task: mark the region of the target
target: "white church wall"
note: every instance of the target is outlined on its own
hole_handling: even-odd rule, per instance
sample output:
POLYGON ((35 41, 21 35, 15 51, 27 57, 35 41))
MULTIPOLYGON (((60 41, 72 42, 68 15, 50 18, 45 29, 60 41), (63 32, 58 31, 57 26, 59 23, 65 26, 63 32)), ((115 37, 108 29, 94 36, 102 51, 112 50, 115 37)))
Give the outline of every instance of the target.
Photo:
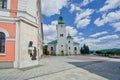
POLYGON ((56 45, 54 44, 48 44, 48 49, 47 49, 50 54, 55 54, 56 52, 56 45), (53 49, 54 50, 51 50, 51 46, 53 49))
POLYGON ((74 45, 74 55, 75 53, 80 54, 80 50, 79 45, 74 45), (75 50, 75 46, 77 49, 78 50, 75 50))
POLYGON ((55 27, 57 27, 57 47, 58 51, 57 49, 57 54, 61 54, 62 50, 65 55, 66 53, 66 29, 65 24, 59 24, 55 27), (63 36, 60 35, 64 34, 63 35, 63 36))
POLYGON ((67 53, 70 54, 74 54, 73 49, 73 40, 71 39, 67 39, 67 47, 68 45, 67 49, 67 53))

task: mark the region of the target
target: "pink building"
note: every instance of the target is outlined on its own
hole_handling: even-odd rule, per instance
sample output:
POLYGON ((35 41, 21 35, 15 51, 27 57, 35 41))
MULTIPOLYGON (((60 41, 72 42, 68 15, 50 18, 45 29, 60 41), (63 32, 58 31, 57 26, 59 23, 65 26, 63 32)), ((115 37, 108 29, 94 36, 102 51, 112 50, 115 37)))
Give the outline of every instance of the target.
POLYGON ((0 68, 7 68, 11 67, 16 68, 20 68, 37 65, 38 63, 38 61, 42 54, 42 42, 43 44, 42 38, 42 34, 41 17, 41 5, 40 0, 0 0, 0 68))

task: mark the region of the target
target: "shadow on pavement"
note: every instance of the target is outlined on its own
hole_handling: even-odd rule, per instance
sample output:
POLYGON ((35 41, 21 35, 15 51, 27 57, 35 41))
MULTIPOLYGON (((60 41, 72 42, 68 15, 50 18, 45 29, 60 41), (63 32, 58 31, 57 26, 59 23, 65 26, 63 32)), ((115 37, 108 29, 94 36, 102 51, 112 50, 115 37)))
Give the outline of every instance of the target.
POLYGON ((32 66, 24 68, 21 68, 18 70, 25 71, 38 68, 42 66, 45 66, 43 65, 35 65, 37 66, 32 66))
POLYGON ((108 79, 109 80, 120 80, 120 62, 106 61, 89 61, 87 62, 67 62, 69 63, 76 66, 77 67, 82 68, 90 72, 103 77, 108 79))

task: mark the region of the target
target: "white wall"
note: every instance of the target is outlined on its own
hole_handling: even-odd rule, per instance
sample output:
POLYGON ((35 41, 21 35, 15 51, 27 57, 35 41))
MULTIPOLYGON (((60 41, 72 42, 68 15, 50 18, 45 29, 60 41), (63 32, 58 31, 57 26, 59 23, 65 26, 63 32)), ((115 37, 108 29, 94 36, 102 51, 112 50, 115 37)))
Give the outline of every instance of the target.
POLYGON ((66 45, 67 45, 66 40, 66 28, 65 24, 59 24, 56 26, 57 30, 57 52, 55 53, 60 54, 61 54, 61 51, 64 51, 64 54, 66 54, 66 48, 67 50, 66 45), (60 34, 63 34, 63 37, 60 37, 60 34), (61 46, 62 44, 63 46, 64 47, 61 46), (61 26, 62 26, 62 27, 61 28, 61 26))
MULTIPOLYGON (((38 41, 37 35, 38 31, 37 33, 37 28, 32 25, 26 23, 21 21, 20 24, 19 28, 20 26, 20 55, 19 56, 20 60, 19 58, 20 62, 20 67, 19 65, 20 69, 22 67, 26 67, 36 65, 38 64, 38 60, 31 60, 31 58, 28 52, 28 49, 29 41, 33 41, 33 47, 34 45, 37 49, 37 39, 38 41)), ((37 57, 38 59, 38 56, 37 57)))
POLYGON ((74 51, 73 43, 73 39, 67 39, 67 45, 68 45, 67 49, 68 53, 67 51, 68 55, 70 52, 70 54, 74 54, 73 49, 74 51), (70 40, 70 44, 69 42, 70 40), (69 48, 70 46, 70 50, 69 48))
POLYGON ((29 20, 30 20, 35 23, 37 23, 37 0, 18 0, 18 12, 17 16, 20 17, 18 16, 22 16, 28 19, 29 20))
POLYGON ((51 53, 55 54, 56 52, 56 45, 52 44, 48 44, 48 49, 47 50, 51 53), (53 47, 53 52, 51 52, 51 47, 53 47))
MULTIPOLYGON (((75 47, 77 48, 77 52, 76 50, 77 54, 80 54, 80 49, 79 45, 73 45, 73 49, 75 47)), ((75 54, 75 51, 74 52, 75 54)))

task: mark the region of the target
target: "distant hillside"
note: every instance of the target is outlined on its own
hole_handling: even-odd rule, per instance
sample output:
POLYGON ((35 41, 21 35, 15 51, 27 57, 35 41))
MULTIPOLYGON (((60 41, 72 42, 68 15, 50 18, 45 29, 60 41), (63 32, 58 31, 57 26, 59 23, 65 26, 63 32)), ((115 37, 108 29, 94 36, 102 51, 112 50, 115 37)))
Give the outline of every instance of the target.
POLYGON ((108 51, 115 50, 120 50, 120 48, 114 48, 110 49, 104 49, 99 51, 106 51, 104 52, 108 51))

